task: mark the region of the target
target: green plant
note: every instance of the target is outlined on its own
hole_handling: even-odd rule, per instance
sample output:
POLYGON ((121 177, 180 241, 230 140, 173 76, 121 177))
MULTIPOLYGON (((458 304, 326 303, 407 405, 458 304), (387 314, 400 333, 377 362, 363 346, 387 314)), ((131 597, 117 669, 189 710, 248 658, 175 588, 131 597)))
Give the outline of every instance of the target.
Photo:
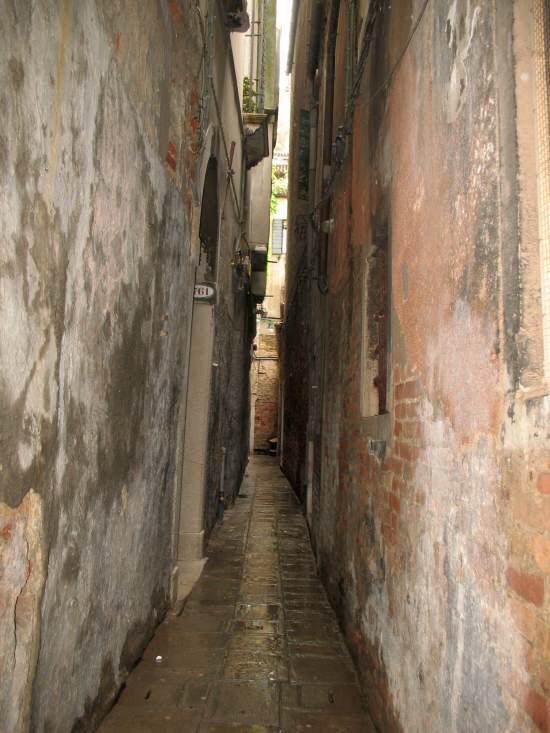
POLYGON ((257 103, 256 99, 257 95, 253 88, 252 80, 248 77, 244 77, 243 82, 243 113, 253 113, 257 112, 257 103))
POLYGON ((270 211, 272 215, 276 213, 277 207, 277 200, 279 197, 286 196, 288 191, 288 182, 287 178, 281 178, 276 175, 274 167, 272 169, 272 181, 270 205, 270 211))

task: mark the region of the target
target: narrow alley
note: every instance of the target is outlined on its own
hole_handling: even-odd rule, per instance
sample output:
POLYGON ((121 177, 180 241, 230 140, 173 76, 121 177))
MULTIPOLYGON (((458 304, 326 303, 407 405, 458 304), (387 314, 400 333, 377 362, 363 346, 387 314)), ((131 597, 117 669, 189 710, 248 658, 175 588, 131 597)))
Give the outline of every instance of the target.
POLYGON ((550 0, 0 0, 0 733, 550 733, 550 0))
POLYGON ((208 562, 180 615, 170 615, 158 629, 137 666, 130 676, 118 702, 100 729, 100 733, 228 733, 233 730, 248 733, 363 733, 374 731, 363 708, 362 699, 352 663, 317 574, 309 542, 307 528, 297 500, 273 457, 253 457, 236 502, 210 541, 208 562))

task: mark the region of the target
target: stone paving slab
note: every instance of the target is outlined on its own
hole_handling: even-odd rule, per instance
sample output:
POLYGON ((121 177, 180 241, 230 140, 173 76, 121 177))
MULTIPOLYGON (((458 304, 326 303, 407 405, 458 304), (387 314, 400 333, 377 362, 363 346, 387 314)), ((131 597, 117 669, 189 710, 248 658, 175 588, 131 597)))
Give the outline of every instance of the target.
POLYGON ((365 712, 354 669, 334 616, 316 572, 306 525, 297 500, 272 457, 251 458, 245 488, 210 540, 206 567, 179 616, 171 615, 161 624, 139 663, 128 679, 119 700, 98 731, 105 733, 375 733, 375 729, 365 712))

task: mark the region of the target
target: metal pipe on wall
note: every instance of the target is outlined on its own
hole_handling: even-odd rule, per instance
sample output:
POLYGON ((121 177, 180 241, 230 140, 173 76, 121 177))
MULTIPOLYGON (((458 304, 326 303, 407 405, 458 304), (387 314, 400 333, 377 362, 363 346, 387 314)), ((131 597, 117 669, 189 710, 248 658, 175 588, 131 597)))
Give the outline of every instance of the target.
POLYGON ((286 71, 287 75, 292 73, 292 69, 294 57, 294 50, 297 26, 297 20, 300 3, 299 0, 293 0, 291 18, 289 46, 286 71))
POLYGON ((226 458, 227 450, 225 446, 222 446, 221 451, 221 469, 220 476, 219 499, 219 511, 222 519, 223 517, 226 505, 225 492, 225 474, 226 458))

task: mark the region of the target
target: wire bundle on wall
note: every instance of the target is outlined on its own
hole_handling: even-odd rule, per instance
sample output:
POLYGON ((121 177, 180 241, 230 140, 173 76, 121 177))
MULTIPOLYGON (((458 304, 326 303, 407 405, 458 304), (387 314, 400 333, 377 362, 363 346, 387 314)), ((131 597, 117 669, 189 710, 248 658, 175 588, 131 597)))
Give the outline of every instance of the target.
MULTIPOLYGON (((364 28, 363 41, 354 73, 350 91, 345 104, 345 122, 339 129, 333 144, 336 152, 336 165, 333 164, 330 176, 325 184, 323 196, 315 205, 307 217, 315 233, 320 233, 320 227, 317 221, 317 214, 320 208, 330 199, 333 194, 338 172, 341 168, 347 156, 347 139, 352 135, 353 116, 355 109, 355 102, 359 95, 364 73, 380 19, 387 10, 391 9, 391 3, 385 3, 381 0, 374 0, 370 4, 367 16, 364 22, 364 28)), ((423 18, 430 0, 425 0, 412 26, 407 39, 403 47, 385 80, 368 98, 364 103, 365 107, 370 105, 381 93, 390 89, 396 73, 406 54, 423 18)), ((320 293, 325 294, 329 291, 326 283, 321 282, 321 275, 316 278, 320 293)), ((287 307, 291 308, 295 293, 287 307)))

